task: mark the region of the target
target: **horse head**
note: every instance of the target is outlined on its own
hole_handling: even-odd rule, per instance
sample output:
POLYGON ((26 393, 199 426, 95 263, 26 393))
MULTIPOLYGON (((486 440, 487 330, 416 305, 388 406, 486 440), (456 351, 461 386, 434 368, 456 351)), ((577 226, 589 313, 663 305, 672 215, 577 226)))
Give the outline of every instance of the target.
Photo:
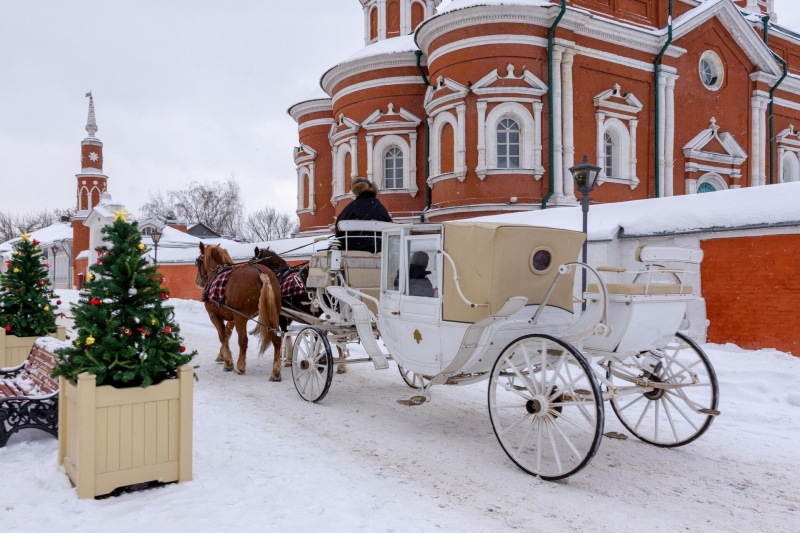
POLYGON ((195 283, 199 288, 205 288, 210 274, 212 272, 221 265, 234 265, 233 260, 225 249, 218 245, 205 245, 201 242, 199 246, 200 253, 195 262, 197 269, 197 273, 195 283))
POLYGON ((270 249, 269 247, 262 249, 255 247, 254 254, 254 260, 272 270, 275 271, 279 270, 288 266, 288 263, 275 252, 270 249))

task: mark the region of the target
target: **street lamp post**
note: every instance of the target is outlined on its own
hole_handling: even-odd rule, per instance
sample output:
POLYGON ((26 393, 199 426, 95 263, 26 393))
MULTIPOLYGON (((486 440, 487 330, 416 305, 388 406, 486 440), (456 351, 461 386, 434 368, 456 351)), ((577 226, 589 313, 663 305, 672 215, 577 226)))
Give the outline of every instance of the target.
POLYGON ((162 234, 161 230, 157 229, 150 235, 154 244, 154 262, 157 263, 157 256, 158 244, 162 236, 162 234))
POLYGON ((57 256, 59 249, 58 244, 54 242, 51 249, 53 256, 53 275, 52 273, 53 279, 53 289, 57 288, 56 287, 57 260, 57 256))
MULTIPOLYGON (((588 219, 589 205, 592 200, 590 195, 594 188, 596 180, 602 167, 590 164, 586 154, 584 154, 583 161, 579 164, 568 169, 572 174, 578 190, 581 194, 581 203, 583 215, 583 231, 586 235, 586 239, 583 245, 582 260, 583 264, 588 264, 588 219)), ((582 290, 581 299, 586 291, 587 287, 586 269, 583 269, 582 282, 582 290)), ((581 307, 585 312, 586 306, 585 299, 581 307)))

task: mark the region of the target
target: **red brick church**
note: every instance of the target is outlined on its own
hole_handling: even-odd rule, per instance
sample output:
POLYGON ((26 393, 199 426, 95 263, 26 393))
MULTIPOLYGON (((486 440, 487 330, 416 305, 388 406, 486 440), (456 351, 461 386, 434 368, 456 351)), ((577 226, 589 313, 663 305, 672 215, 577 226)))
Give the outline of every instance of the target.
POLYGON ((566 0, 512 0, 363 0, 365 48, 323 73, 318 91, 288 110, 298 124, 300 146, 294 150, 298 184, 298 213, 303 233, 325 232, 351 198, 348 185, 354 176, 376 181, 382 189, 382 201, 397 220, 441 221, 490 214, 575 204, 574 187, 569 168, 585 154, 604 169, 593 197, 600 203, 706 192, 800 180, 800 140, 792 124, 800 125, 800 35, 779 25, 772 0, 566 0))

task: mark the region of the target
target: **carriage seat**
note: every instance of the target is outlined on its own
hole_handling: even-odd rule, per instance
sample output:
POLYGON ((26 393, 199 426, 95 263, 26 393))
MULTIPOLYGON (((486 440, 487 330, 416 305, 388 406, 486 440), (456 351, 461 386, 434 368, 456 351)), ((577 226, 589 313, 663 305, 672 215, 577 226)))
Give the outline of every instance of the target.
MULTIPOLYGON (((380 286, 381 274, 381 253, 374 254, 369 252, 359 251, 342 251, 342 268, 346 283, 353 288, 376 288, 380 286)), ((328 251, 323 251, 313 254, 310 263, 307 286, 320 288, 332 285, 333 283, 329 276, 328 251)))
MULTIPOLYGON (((693 286, 689 285, 685 285, 662 283, 652 283, 648 286, 643 283, 607 283, 606 286, 609 294, 626 295, 693 295, 693 286)), ((592 293, 599 293, 599 287, 595 282, 588 285, 587 292, 592 293)))

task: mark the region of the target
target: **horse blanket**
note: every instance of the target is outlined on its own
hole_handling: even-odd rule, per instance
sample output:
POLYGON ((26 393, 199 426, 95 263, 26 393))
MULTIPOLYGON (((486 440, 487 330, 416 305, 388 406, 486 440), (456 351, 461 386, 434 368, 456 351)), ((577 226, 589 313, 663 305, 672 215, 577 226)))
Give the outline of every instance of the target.
POLYGON ((226 289, 229 278, 234 269, 233 266, 216 274, 211 283, 207 285, 202 298, 203 302, 210 300, 217 302, 222 302, 225 297, 226 289))
POLYGON ((289 271, 280 281, 282 298, 290 298, 296 296, 306 296, 306 289, 299 271, 289 271))

